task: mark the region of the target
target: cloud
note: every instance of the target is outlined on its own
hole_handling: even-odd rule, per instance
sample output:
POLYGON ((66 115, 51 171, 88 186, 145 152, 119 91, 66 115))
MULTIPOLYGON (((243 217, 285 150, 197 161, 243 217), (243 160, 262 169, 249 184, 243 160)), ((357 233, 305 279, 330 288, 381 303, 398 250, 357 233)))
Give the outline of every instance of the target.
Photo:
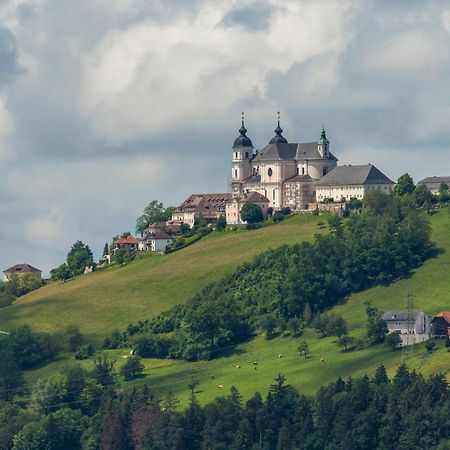
POLYGON ((157 199, 176 205, 192 192, 223 191, 227 186, 231 146, 239 126, 240 111, 246 110, 246 126, 255 145, 261 148, 273 134, 276 110, 281 110, 284 133, 291 141, 315 141, 325 123, 334 153, 346 164, 373 162, 394 179, 407 170, 417 179, 450 171, 445 165, 450 144, 448 125, 450 95, 447 86, 450 75, 450 11, 443 1, 413 2, 326 0, 239 1, 235 0, 153 0, 6 0, 0 4, 0 252, 0 265, 5 267, 24 260, 47 271, 61 261, 75 239, 83 239, 98 251, 111 236, 133 228, 136 217, 150 200, 157 199))

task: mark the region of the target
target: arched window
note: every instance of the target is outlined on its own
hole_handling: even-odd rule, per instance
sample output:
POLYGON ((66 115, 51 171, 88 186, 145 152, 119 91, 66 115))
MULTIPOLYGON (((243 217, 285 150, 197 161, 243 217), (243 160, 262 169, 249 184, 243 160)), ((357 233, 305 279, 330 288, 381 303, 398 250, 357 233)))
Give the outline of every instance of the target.
POLYGON ((303 176, 305 173, 305 169, 306 168, 302 167, 302 172, 303 176))
POLYGON ((238 175, 238 171, 236 168, 234 172, 235 172, 235 176, 237 179, 238 175))
POLYGON ((273 172, 271 168, 269 168, 268 171, 268 176, 271 177, 273 173, 273 172))
POLYGON ((297 171, 296 172, 298 176, 299 174, 299 169, 297 166, 297 171))
POLYGON ((247 152, 245 152, 245 158, 248 159, 249 157, 249 153, 247 152))

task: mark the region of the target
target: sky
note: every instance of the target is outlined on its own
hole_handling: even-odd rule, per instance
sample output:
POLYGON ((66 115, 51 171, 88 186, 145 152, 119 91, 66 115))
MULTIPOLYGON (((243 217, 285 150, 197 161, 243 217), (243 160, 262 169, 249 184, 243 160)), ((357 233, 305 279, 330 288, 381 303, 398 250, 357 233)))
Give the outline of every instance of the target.
POLYGON ((316 141, 324 124, 332 151, 343 164, 374 164, 394 180, 407 171, 417 181, 430 175, 450 175, 450 5, 448 1, 380 0, 41 0, 0 0, 0 269, 25 261, 47 272, 61 263, 75 240, 85 241, 98 257, 106 241, 123 231, 134 231, 135 220, 150 201, 157 198, 166 205, 177 205, 192 193, 226 191, 230 172, 231 148, 239 127, 241 111, 245 111, 248 134, 256 148, 262 148, 274 134, 277 110, 281 111, 281 125, 289 142, 316 141))

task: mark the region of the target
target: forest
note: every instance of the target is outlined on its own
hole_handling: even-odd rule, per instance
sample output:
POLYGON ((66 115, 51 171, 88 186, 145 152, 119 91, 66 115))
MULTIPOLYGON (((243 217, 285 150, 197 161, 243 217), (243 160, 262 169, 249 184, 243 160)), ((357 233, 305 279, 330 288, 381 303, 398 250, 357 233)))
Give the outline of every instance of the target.
POLYGON ((450 392, 444 376, 436 375, 426 380, 402 364, 391 381, 381 364, 373 378, 339 380, 321 389, 312 397, 304 396, 290 385, 283 375, 277 376, 264 399, 258 392, 245 402, 235 387, 231 387, 229 394, 202 406, 196 400, 194 384, 186 387, 192 390, 189 405, 183 410, 179 409, 177 399, 169 394, 162 400, 146 387, 122 393, 107 386, 100 387, 80 369, 75 368, 53 377, 52 390, 41 383, 40 390, 35 392, 28 408, 12 402, 0 402, 0 448, 18 450, 203 450, 295 450, 413 450, 418 449, 447 450, 450 433, 450 392))

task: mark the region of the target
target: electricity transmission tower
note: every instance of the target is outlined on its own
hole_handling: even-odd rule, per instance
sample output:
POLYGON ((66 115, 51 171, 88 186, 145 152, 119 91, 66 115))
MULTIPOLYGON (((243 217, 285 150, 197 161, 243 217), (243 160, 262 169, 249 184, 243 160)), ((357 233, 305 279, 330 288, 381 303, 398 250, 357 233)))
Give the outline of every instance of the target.
POLYGON ((406 307, 407 311, 407 331, 406 338, 402 347, 402 355, 404 360, 412 358, 414 352, 415 336, 414 330, 415 322, 413 307, 413 295, 410 289, 408 290, 406 307))

